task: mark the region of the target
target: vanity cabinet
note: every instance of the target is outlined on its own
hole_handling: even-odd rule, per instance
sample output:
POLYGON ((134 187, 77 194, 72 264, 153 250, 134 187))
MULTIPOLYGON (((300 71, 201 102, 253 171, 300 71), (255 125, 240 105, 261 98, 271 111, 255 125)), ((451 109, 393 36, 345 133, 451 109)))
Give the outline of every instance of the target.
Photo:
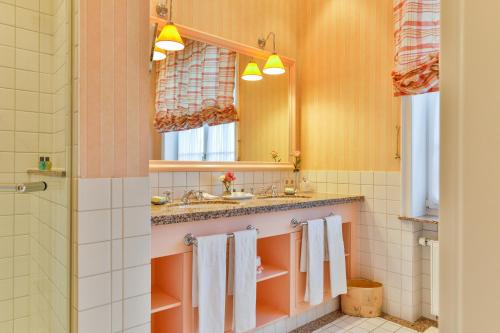
MULTIPOLYGON (((197 329, 197 310, 192 307, 191 281, 192 277, 192 248, 183 244, 184 234, 191 233, 195 236, 232 232, 245 229, 249 224, 259 229, 257 250, 265 270, 257 278, 257 327, 262 327, 287 317, 298 314, 310 308, 309 304, 304 301, 306 274, 299 271, 301 239, 301 228, 293 228, 290 224, 292 218, 304 220, 326 216, 333 212, 343 216, 343 234, 346 256, 347 276, 356 275, 356 263, 352 262, 354 248, 352 240, 356 232, 356 226, 359 219, 359 202, 270 213, 173 224, 152 225, 152 297, 151 320, 153 333, 195 333, 197 329)), ((231 332, 232 322, 232 297, 228 296, 226 300, 226 332, 231 332)), ((326 262, 325 267, 325 301, 329 296, 328 267, 326 262)))

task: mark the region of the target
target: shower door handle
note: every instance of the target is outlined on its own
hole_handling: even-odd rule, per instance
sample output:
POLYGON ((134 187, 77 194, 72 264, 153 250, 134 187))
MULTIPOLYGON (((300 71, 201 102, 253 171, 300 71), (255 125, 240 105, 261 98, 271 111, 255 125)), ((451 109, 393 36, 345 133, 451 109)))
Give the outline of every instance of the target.
POLYGON ((46 182, 42 181, 38 182, 33 182, 17 184, 9 185, 0 184, 0 192, 19 193, 25 193, 38 192, 47 190, 48 186, 46 182))

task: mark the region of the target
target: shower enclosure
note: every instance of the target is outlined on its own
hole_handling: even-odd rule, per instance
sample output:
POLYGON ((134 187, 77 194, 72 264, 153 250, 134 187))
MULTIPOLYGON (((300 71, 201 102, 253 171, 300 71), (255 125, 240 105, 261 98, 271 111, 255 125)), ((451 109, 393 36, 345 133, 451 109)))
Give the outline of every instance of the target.
POLYGON ((55 333, 70 332, 70 268, 71 162, 71 48, 71 2, 67 0, 0 0, 0 332, 28 332, 55 333), (38 171, 39 156, 49 157, 53 166, 52 170, 38 171))

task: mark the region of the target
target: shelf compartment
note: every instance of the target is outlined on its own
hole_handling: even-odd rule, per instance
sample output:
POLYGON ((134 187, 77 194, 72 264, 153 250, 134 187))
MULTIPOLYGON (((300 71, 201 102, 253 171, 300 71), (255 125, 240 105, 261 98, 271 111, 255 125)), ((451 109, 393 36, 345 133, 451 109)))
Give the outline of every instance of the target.
POLYGON ((152 286, 151 301, 151 313, 153 314, 162 311, 178 307, 181 305, 181 301, 172 296, 169 295, 160 288, 156 286, 152 286))
POLYGON ((264 264, 263 266, 264 270, 262 273, 257 275, 257 283, 271 279, 282 276, 288 274, 288 270, 286 270, 270 265, 264 264))
POLYGON ((270 324, 280 320, 288 317, 288 314, 278 309, 268 305, 267 304, 257 303, 256 310, 256 329, 270 324))

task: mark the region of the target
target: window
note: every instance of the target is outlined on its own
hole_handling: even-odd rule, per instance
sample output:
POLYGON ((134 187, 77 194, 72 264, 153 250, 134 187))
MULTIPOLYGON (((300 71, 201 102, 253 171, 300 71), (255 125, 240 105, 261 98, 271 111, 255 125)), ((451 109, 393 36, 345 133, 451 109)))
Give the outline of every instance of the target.
POLYGON ((404 214, 412 216, 437 215, 439 208, 439 166, 440 144, 439 136, 440 118, 440 96, 437 92, 405 97, 403 101, 403 172, 405 201, 404 214))
POLYGON ((235 136, 236 126, 234 122, 233 123, 211 126, 206 125, 199 128, 176 132, 165 133, 163 136, 163 159, 170 160, 199 161, 235 161, 236 154, 235 147, 235 136))

